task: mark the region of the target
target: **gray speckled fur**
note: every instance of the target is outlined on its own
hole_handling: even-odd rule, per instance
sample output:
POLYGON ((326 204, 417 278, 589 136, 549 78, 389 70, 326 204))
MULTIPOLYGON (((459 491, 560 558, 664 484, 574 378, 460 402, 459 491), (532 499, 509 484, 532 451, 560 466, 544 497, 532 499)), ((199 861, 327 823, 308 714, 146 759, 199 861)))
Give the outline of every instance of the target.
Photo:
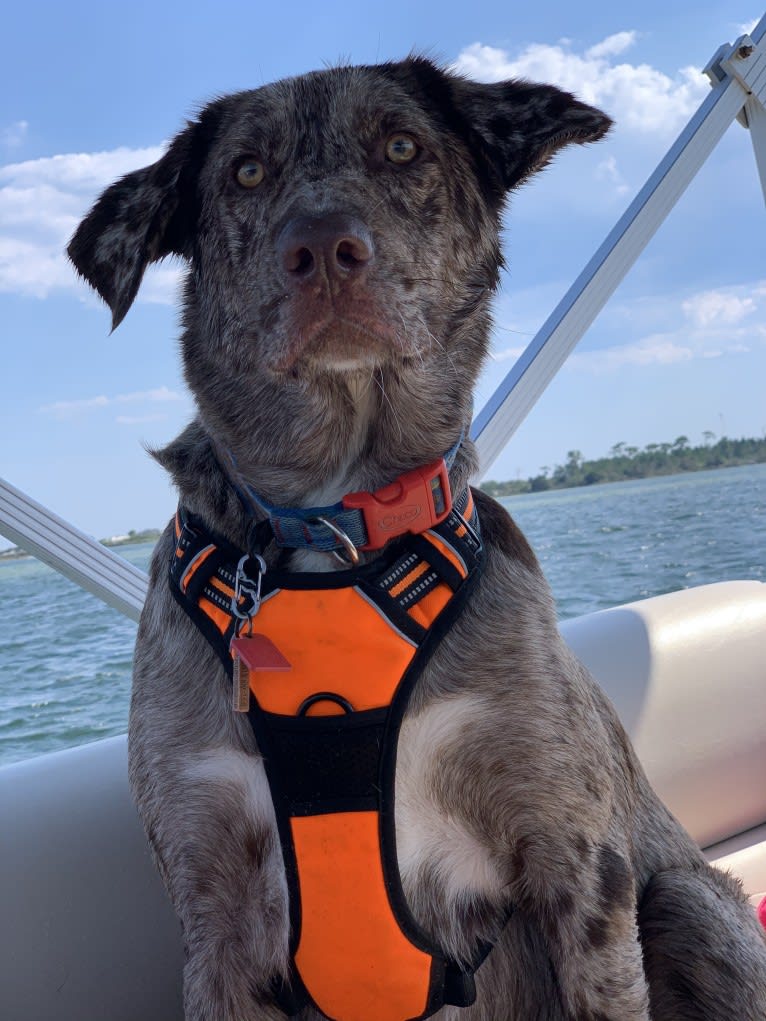
MULTIPOLYGON (((214 101, 179 134, 161 160, 110 187, 79 228, 68 250, 76 266, 109 303, 116 326, 130 308, 147 263, 175 252, 190 264, 184 299, 182 351, 199 416, 158 457, 174 477, 184 503, 237 544, 243 543, 247 521, 215 454, 223 447, 233 451, 245 479, 276 504, 330 502, 349 490, 379 487, 403 471, 438 457, 469 423, 472 389, 489 341, 490 303, 501 263, 498 229, 505 193, 542 166, 565 143, 594 141, 607 131, 609 118, 551 87, 517 82, 481 85, 460 79, 417 57, 398 64, 330 69, 214 101), (312 290, 292 286, 277 257, 281 231, 297 217, 340 213, 364 223, 374 242, 374 261, 349 284, 323 276, 312 290), (386 137, 402 130, 417 138, 421 153, 411 165, 386 161, 386 137), (250 191, 237 185, 233 167, 248 154, 265 164, 264 182, 250 191)), ((402 882, 413 913, 444 946, 465 957, 476 937, 496 936, 509 904, 516 909, 477 977, 478 1001, 471 1009, 444 1008, 439 1016, 464 1021, 755 1021, 766 1017, 766 953, 761 933, 737 883, 707 866, 697 848, 653 794, 612 707, 558 636, 552 599, 533 554, 505 510, 478 494, 488 562, 479 589, 419 680, 403 726, 397 780, 397 836, 409 850, 402 882), (449 838, 434 852, 408 804, 425 805, 425 815, 473 853, 448 861, 449 838), (408 756, 422 741, 434 754, 408 756)), ((138 638, 130 726, 130 780, 139 811, 184 932, 186 1021, 248 1021, 281 1017, 268 992, 287 960, 287 891, 262 766, 247 720, 231 712, 226 677, 208 645, 167 592, 166 565, 173 541, 169 529, 157 547, 138 638)), ((475 450, 465 441, 452 472, 453 488, 461 488, 475 467, 475 450)))

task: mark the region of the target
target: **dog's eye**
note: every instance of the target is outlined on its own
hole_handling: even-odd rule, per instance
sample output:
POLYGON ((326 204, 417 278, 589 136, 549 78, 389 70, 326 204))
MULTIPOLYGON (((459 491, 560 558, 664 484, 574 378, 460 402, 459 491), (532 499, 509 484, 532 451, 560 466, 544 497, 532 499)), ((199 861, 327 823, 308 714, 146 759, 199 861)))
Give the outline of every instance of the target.
POLYGON ((386 156, 389 161, 400 164, 411 162, 417 155, 419 150, 416 142, 410 135, 403 133, 398 133, 391 136, 387 141, 385 149, 386 156))
POLYGON ((253 188, 259 185, 265 176, 265 172, 263 164, 251 157, 246 157, 239 162, 236 167, 236 180, 243 188, 253 188))

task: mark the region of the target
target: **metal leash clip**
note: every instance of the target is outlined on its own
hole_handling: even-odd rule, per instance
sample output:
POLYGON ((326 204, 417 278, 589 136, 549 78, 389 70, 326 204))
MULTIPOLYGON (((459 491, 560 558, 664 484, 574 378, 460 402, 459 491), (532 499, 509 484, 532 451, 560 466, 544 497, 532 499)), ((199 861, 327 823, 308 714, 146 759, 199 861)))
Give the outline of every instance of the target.
POLYGON ((242 622, 248 621, 248 634, 252 634, 252 620, 260 608, 262 580, 267 568, 264 558, 257 554, 245 554, 239 561, 236 569, 234 593, 231 599, 230 607, 232 615, 241 622, 237 629, 237 633, 241 632, 242 622), (255 560, 257 567, 257 576, 253 579, 246 573, 245 565, 250 560, 255 560), (244 598, 250 599, 250 606, 244 611, 240 605, 240 601, 244 598))

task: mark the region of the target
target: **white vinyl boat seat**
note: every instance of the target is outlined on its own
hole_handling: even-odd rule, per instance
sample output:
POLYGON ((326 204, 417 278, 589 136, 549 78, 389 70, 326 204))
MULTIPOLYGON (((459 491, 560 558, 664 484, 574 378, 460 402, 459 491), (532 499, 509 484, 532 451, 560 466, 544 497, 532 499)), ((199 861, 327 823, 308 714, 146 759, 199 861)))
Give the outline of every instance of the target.
MULTIPOLYGON (((182 1021, 180 982, 183 955, 179 928, 155 871, 127 789, 125 738, 119 737, 9 766, 0 771, 0 1017, 21 1021, 182 1021)), ((568 621, 561 627, 564 638, 589 667, 615 703, 656 789, 710 856, 741 876, 751 896, 766 891, 766 606, 766 585, 756 582, 729 582, 662 596, 568 621)))
POLYGON ((613 701, 655 789, 712 860, 740 876, 753 899, 766 893, 766 613, 766 584, 755 581, 735 581, 702 586, 637 602, 568 621, 560 628, 566 641, 587 666, 613 701))

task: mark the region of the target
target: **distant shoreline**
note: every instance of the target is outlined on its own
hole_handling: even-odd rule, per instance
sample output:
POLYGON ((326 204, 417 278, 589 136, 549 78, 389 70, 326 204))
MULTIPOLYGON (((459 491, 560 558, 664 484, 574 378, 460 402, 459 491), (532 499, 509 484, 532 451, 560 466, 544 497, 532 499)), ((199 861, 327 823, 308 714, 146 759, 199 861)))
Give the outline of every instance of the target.
POLYGON ((714 435, 706 433, 706 444, 691 447, 686 436, 678 437, 674 443, 650 444, 642 449, 619 443, 612 447, 609 456, 593 460, 585 460, 579 450, 568 451, 566 464, 540 468, 540 474, 524 479, 501 481, 487 480, 479 487, 490 496, 499 497, 664 476, 677 475, 701 471, 766 463, 766 439, 746 438, 734 440, 724 437, 713 443, 714 435))

